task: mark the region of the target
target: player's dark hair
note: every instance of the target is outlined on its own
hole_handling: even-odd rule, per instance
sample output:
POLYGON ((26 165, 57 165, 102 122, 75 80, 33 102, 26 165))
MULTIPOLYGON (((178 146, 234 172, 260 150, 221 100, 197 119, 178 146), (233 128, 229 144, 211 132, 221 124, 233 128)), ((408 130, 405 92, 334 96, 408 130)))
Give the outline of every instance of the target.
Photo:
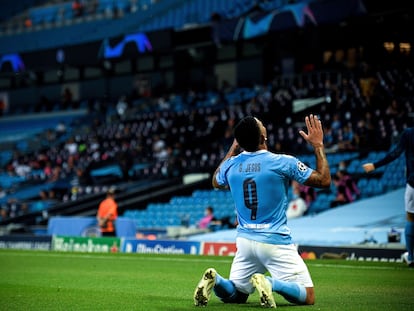
POLYGON ((234 129, 234 136, 238 143, 240 147, 249 152, 257 151, 260 143, 260 139, 261 133, 259 126, 256 119, 252 116, 247 116, 240 120, 237 124, 234 129))

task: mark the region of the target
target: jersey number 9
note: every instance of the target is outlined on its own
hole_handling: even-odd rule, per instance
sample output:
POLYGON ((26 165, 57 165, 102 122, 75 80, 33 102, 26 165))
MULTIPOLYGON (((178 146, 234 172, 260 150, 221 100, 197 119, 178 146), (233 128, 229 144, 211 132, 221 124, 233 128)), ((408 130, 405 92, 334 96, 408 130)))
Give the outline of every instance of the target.
POLYGON ((257 209, 258 203, 257 194, 257 190, 255 181, 253 179, 249 178, 250 179, 246 179, 243 183, 244 201, 246 207, 251 210, 251 220, 256 220, 257 209))

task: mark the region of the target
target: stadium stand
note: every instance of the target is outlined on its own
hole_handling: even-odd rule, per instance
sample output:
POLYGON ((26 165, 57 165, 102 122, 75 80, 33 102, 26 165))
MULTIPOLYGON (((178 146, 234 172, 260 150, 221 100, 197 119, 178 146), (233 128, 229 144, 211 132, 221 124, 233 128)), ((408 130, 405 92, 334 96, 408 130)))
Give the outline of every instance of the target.
MULTIPOLYGON (((328 158, 334 175, 341 160, 347 162, 349 171, 355 178, 362 193, 358 203, 404 186, 404 159, 399 160, 369 176, 362 173, 361 163, 380 158, 392 145, 396 135, 412 121, 413 70, 402 58, 401 65, 362 60, 352 70, 340 64, 289 74, 273 72, 269 81, 242 83, 212 88, 171 89, 149 96, 128 97, 128 108, 122 119, 117 113, 117 103, 122 94, 117 94, 108 99, 89 90, 101 89, 102 84, 95 84, 81 76, 80 96, 71 107, 62 108, 60 95, 55 92, 51 109, 41 106, 37 110, 34 102, 13 106, 0 118, 1 144, 0 150, 2 195, 0 202, 4 211, 0 224, 6 224, 18 221, 44 225, 50 215, 93 215, 97 200, 109 184, 118 184, 125 197, 119 200, 125 217, 133 219, 138 230, 163 229, 185 223, 191 226, 199 219, 206 205, 213 203, 219 217, 233 215, 232 202, 227 193, 200 189, 187 196, 173 193, 161 203, 154 199, 131 202, 132 193, 138 193, 142 183, 155 181, 176 183, 177 178, 196 173, 211 173, 222 157, 228 141, 223 141, 226 131, 243 115, 252 113, 263 119, 268 126, 270 148, 276 152, 281 151, 297 155, 305 162, 314 165, 314 159, 303 140, 298 138, 297 132, 303 125, 303 117, 309 110, 310 98, 323 100, 311 110, 321 115, 330 133, 328 158), (165 144, 160 158, 155 158, 153 147, 157 137, 161 137, 165 144), (394 98, 400 105, 396 112, 387 107, 394 98), (58 133, 56 129, 59 122, 66 123, 66 133, 58 133), (333 121, 338 112, 340 124, 336 127, 333 121), (76 206, 84 204, 86 208, 77 210, 76 206)), ((70 1, 22 1, 1 18, 3 29, 0 35, 0 55, 11 52, 39 53, 53 47, 90 43, 108 37, 115 37, 130 31, 144 31, 149 33, 167 29, 184 33, 186 29, 209 25, 212 14, 217 13, 224 20, 236 19, 256 8, 255 1, 203 1, 199 0, 121 1, 101 1, 95 9, 87 10, 81 18, 74 17, 70 1), (29 13, 34 29, 22 31, 8 28, 10 24, 29 13), (114 8, 122 12, 116 19, 106 13, 114 8)), ((330 214, 329 202, 333 199, 335 188, 328 191, 320 191, 307 217, 330 214)), ((34 96, 47 89, 40 81, 38 87, 12 85, 11 90, 34 96)), ((268 12, 288 5, 288 1, 261 1, 258 9, 268 12)), ((97 79, 107 75, 99 66, 97 79)), ((63 84, 64 79, 52 83, 63 84)), ((115 72, 108 80, 116 78, 115 72)), ((182 68, 171 67, 177 72, 182 68)), ((2 91, 10 91, 7 85, 2 91)))
MULTIPOLYGON (((187 173, 199 171, 211 171, 223 151, 218 146, 214 149, 214 142, 209 146, 194 145, 193 131, 185 131, 187 121, 181 118, 186 118, 189 114, 185 111, 171 112, 161 111, 161 114, 150 112, 132 120, 116 121, 111 124, 104 124, 97 128, 96 139, 91 139, 90 134, 78 134, 76 145, 87 144, 87 150, 104 138, 109 139, 119 137, 109 144, 121 148, 124 139, 131 140, 128 135, 124 136, 124 129, 129 129, 126 133, 139 131, 153 135, 161 135, 166 130, 171 130, 171 133, 181 132, 183 136, 182 142, 184 143, 177 152, 183 155, 177 168, 181 168, 187 173), (200 161, 194 160, 194 155, 200 157, 200 161), (170 124, 166 129, 162 124, 170 124)), ((255 91, 242 88, 230 93, 227 98, 237 97, 227 108, 223 106, 215 107, 208 101, 213 109, 209 111, 205 101, 196 102, 196 108, 200 115, 200 119, 194 120, 194 126, 200 129, 197 136, 202 137, 208 137, 213 142, 222 136, 221 132, 206 136, 209 124, 208 119, 216 119, 215 126, 219 129, 225 129, 228 117, 222 121, 218 120, 220 114, 230 116, 234 113, 233 109, 239 109, 238 113, 244 114, 252 100, 259 99, 256 104, 256 113, 267 110, 268 101, 260 100, 266 91, 255 91)), ((369 196, 377 194, 386 189, 393 189, 403 185, 402 170, 403 161, 398 161, 394 164, 395 170, 385 171, 381 178, 361 179, 359 186, 364 189, 363 196, 369 196)), ((350 161, 349 170, 351 174, 360 174, 360 165, 363 161, 379 157, 384 151, 371 151, 366 158, 361 155, 360 150, 328 154, 328 158, 333 168, 333 174, 338 163, 342 161, 350 161)), ((152 146, 153 140, 149 139, 144 149, 145 153, 141 153, 141 163, 135 163, 135 168, 140 167, 144 172, 144 177, 149 174, 148 166, 142 166, 142 159, 148 159, 148 162, 152 162, 151 170, 153 175, 160 176, 166 173, 168 162, 153 162, 152 153, 152 146)), ((307 151, 305 144, 300 148, 289 149, 290 135, 298 130, 290 126, 286 129, 283 125, 270 122, 270 126, 276 128, 280 139, 285 141, 287 151, 295 153, 307 151)), ((122 168, 117 164, 112 164, 94 170, 89 174, 93 177, 105 175, 114 175, 118 180, 122 179, 122 168)), ((318 203, 315 212, 326 209, 326 202, 332 194, 321 194, 318 198, 318 203)), ((20 141, 15 145, 20 151, 25 152, 30 140, 26 140, 26 147, 20 141)), ((303 161, 313 165, 313 156, 304 154, 303 161)), ((278 142, 276 137, 269 136, 269 144, 273 146, 278 142)), ((65 140, 68 136, 62 136, 60 142, 61 146, 69 146, 65 140)), ((49 124, 41 119, 41 124, 46 127, 53 127, 57 124, 49 124)), ((115 155, 103 150, 104 154, 115 160, 115 155)), ((5 127, 12 131, 13 127, 5 121, 5 127)), ((25 159, 27 165, 35 159, 25 159)), ((20 125, 23 132, 27 132, 26 128, 20 125)), ((295 122, 299 122, 299 116, 296 116, 295 122)), ((55 123, 57 119, 52 115, 52 119, 55 123)), ((375 149, 375 143, 369 147, 375 149)), ((18 199, 29 199, 26 196, 18 199)), ((164 138, 168 141, 172 139, 168 137, 164 138)), ((31 131, 31 136, 36 132, 31 131)), ((329 120, 329 114, 325 117, 329 120)), ((9 198, 5 196, 4 201, 9 198)), ((78 129, 78 133, 83 132, 78 129)))
MULTIPOLYGON (((172 197, 170 201, 166 203, 150 203, 145 210, 126 210, 124 216, 135 221, 138 230, 148 230, 152 228, 165 228, 171 226, 181 226, 184 218, 190 226, 195 226, 197 221, 203 216, 204 209, 207 205, 211 205, 214 209, 217 218, 230 217, 234 217, 234 203, 229 191, 205 190, 196 190, 189 196, 184 196, 172 197)), ((390 178, 389 174, 383 174, 379 179, 375 178, 371 179, 363 178, 359 180, 358 184, 363 194, 362 199, 367 199, 372 197, 376 197, 384 193, 391 192, 404 187, 405 181, 402 175, 405 165, 403 160, 398 160, 393 168, 393 172, 398 172, 394 178, 390 178)), ((307 211, 307 215, 311 216, 332 210, 329 205, 335 195, 334 187, 330 192, 326 193, 319 191, 316 199, 311 209, 307 211)), ((352 173, 361 175, 362 171, 359 166, 358 170, 352 173)), ((369 155, 367 159, 376 155, 375 152, 369 155)), ((342 159, 347 159, 346 154, 342 159)), ((367 162, 363 158, 361 162, 367 162)))

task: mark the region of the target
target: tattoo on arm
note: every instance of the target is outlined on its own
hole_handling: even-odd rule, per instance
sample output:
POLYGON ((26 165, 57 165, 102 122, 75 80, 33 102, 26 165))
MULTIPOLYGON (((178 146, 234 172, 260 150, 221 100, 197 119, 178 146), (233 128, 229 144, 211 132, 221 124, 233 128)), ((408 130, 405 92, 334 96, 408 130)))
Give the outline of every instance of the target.
POLYGON ((323 147, 318 147, 313 151, 315 151, 316 163, 316 169, 306 183, 308 185, 320 188, 326 188, 330 186, 331 180, 330 170, 326 155, 324 151, 323 147))

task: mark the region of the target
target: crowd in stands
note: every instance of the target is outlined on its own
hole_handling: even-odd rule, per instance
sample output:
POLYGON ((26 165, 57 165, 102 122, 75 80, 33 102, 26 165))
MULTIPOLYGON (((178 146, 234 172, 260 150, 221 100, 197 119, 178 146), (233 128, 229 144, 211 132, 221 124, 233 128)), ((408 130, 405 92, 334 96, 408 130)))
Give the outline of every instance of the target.
MULTIPOLYGON (((309 153, 309 148, 297 132, 303 125, 303 117, 307 110, 292 114, 292 103, 295 99, 325 96, 325 101, 311 109, 313 113, 319 114, 326 129, 325 141, 328 153, 356 151, 363 155, 372 150, 387 150, 400 131, 409 125, 412 111, 413 76, 409 68, 396 69, 376 69, 371 71, 364 71, 346 75, 342 73, 299 75, 290 80, 277 78, 268 85, 255 85, 245 88, 227 86, 222 89, 206 92, 198 92, 191 90, 185 94, 166 94, 161 97, 147 98, 143 101, 133 101, 129 98, 122 98, 126 103, 124 114, 119 116, 116 109, 117 99, 111 100, 104 111, 93 112, 96 117, 91 124, 83 124, 76 130, 64 136, 58 129, 48 131, 48 148, 44 147, 28 154, 15 151, 10 161, 2 168, 4 173, 48 186, 39 191, 39 199, 62 201, 74 200, 88 189, 93 189, 93 180, 90 173, 91 168, 109 163, 118 163, 121 167, 120 181, 128 182, 132 179, 167 178, 194 172, 212 172, 232 141, 232 127, 242 116, 250 114, 256 115, 268 125, 268 145, 271 150, 299 155, 309 153), (135 175, 131 173, 134 164, 150 163, 135 175), (366 79, 372 79, 371 90, 364 90, 366 79), (182 101, 177 105, 178 96, 182 101)), ((2 208, 11 215, 10 203, 16 204, 15 197, 2 208)), ((356 199, 359 194, 353 194, 346 202, 356 199)), ((2 189, 6 196, 10 189, 2 189)))

